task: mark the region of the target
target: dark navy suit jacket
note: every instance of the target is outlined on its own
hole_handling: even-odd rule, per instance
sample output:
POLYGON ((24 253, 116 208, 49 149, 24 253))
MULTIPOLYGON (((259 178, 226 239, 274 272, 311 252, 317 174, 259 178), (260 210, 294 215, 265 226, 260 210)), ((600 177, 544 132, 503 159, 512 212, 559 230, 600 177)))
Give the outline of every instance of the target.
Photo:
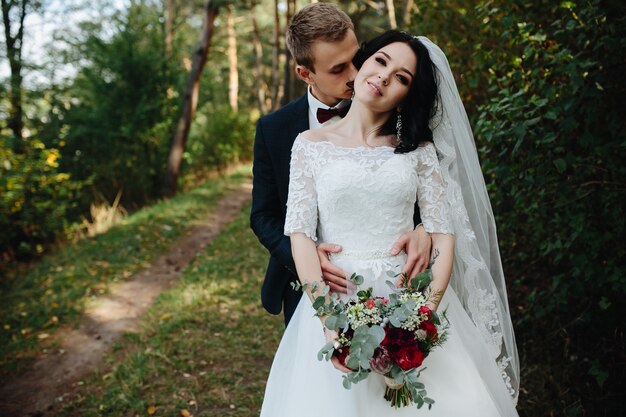
POLYGON ((309 129, 308 112, 308 101, 306 95, 286 105, 277 111, 263 117, 257 123, 254 147, 252 206, 250 221, 251 227, 260 241, 269 250, 270 258, 261 292, 262 304, 267 311, 278 315, 285 305, 285 323, 289 321, 302 294, 293 290, 289 283, 296 280, 296 271, 291 251, 290 239, 283 234, 288 191, 291 150, 294 140, 299 133, 309 129))

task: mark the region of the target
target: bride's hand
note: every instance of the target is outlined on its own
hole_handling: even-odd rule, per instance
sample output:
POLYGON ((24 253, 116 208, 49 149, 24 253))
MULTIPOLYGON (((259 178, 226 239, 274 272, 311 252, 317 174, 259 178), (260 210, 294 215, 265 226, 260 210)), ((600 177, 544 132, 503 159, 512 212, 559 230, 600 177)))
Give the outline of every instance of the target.
MULTIPOLYGON (((348 368, 340 363, 337 357, 333 355, 331 358, 331 362, 336 369, 342 372, 347 373, 351 372, 351 369, 348 368)), ((324 327, 324 334, 327 342, 331 341, 336 342, 338 336, 337 332, 324 327)))

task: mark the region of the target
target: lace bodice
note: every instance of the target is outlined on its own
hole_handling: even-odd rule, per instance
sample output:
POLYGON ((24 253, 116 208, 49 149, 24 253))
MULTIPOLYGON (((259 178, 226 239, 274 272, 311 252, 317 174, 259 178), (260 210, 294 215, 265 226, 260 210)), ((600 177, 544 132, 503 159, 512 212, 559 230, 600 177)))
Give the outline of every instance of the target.
POLYGON ((424 228, 429 233, 451 233, 445 190, 434 145, 428 144, 406 154, 396 154, 392 147, 361 147, 353 148, 339 147, 328 141, 312 142, 298 135, 292 148, 287 212, 284 233, 288 235, 300 231, 313 239, 342 245, 345 252, 366 252, 387 251, 402 233, 413 229, 413 209, 417 197, 424 228))

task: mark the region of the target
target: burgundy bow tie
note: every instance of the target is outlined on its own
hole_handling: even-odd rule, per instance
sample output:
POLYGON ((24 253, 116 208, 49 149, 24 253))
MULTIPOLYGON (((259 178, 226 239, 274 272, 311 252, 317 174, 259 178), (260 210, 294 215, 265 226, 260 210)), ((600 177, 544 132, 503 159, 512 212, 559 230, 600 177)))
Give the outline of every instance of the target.
POLYGON ((326 109, 318 108, 316 115, 318 121, 322 124, 324 123, 333 117, 338 115, 343 118, 348 112, 350 106, 344 106, 341 108, 334 108, 326 109))

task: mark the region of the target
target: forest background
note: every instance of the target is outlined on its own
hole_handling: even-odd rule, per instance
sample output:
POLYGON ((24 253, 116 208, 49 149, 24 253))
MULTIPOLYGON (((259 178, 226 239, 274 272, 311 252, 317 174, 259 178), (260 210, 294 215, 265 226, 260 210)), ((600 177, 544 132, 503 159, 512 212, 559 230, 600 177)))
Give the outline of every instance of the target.
MULTIPOLYGON (((391 27, 425 35, 440 45, 447 54, 472 123, 496 218, 523 371, 520 407, 524 415, 621 415, 626 356, 624 338, 626 180, 625 83, 626 7, 619 1, 601 0, 579 1, 504 0, 480 1, 337 1, 353 20, 362 42, 391 27)), ((0 290, 9 293, 21 267, 58 246, 97 232, 99 225, 204 181, 211 172, 221 172, 234 163, 251 161, 255 120, 302 94, 305 88, 293 77, 293 63, 284 45, 284 26, 293 12, 306 3, 302 0, 190 1, 175 0, 109 1, 1 0, 3 23, 0 48, 0 274, 0 290), (34 35, 45 26, 45 41, 34 35)), ((3 317, 3 339, 20 337, 19 317, 3 317)))

